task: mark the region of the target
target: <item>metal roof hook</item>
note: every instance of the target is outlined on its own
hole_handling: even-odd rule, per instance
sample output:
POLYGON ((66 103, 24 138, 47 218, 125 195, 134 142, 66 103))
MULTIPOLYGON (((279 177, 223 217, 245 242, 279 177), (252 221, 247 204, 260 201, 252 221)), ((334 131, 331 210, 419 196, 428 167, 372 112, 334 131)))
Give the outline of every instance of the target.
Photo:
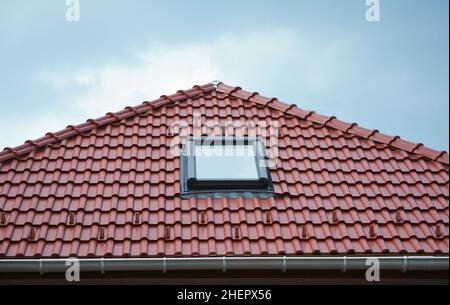
POLYGON ((216 87, 222 82, 218 80, 213 80, 211 83, 216 87))

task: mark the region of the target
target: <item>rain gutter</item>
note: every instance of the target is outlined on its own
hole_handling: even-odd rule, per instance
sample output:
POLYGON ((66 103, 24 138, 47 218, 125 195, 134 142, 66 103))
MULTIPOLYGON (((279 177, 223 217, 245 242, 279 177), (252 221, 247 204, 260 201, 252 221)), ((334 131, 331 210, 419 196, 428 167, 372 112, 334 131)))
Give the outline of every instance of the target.
MULTIPOLYGON (((216 257, 174 258, 105 258, 83 259, 78 260, 81 272, 98 272, 102 273, 113 272, 152 271, 158 272, 179 271, 193 271, 204 270, 225 272, 236 270, 271 270, 284 272, 294 270, 322 270, 346 272, 353 270, 367 270, 375 261, 379 262, 380 269, 405 272, 416 271, 449 271, 449 257, 423 256, 371 256, 339 256, 335 257, 216 257)), ((43 274, 65 272, 73 263, 72 259, 0 259, 0 273, 38 273, 43 274)))

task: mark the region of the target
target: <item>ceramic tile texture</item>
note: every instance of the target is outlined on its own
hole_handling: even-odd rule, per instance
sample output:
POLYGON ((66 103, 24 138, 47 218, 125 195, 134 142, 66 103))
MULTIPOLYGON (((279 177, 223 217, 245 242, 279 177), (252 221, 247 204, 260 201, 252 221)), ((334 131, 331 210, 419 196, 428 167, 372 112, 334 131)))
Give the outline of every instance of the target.
POLYGON ((264 255, 397 254, 449 254, 449 154, 335 119, 319 115, 279 101, 220 83, 200 86, 133 107, 53 133, 15 148, 6 148, 0 155, 0 258, 51 257, 127 257, 245 255, 259 256, 264 255), (276 196, 264 199, 249 196, 190 198, 180 198, 180 160, 169 152, 174 135, 170 131, 171 124, 182 119, 192 125, 194 111, 202 114, 202 120, 277 120, 281 128, 279 138, 280 163, 271 172, 276 196))

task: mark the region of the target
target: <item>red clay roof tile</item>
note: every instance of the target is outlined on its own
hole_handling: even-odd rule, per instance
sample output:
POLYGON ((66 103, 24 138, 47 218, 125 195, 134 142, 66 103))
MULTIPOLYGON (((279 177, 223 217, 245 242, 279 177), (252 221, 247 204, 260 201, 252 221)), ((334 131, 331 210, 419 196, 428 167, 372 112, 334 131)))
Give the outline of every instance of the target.
POLYGON ((139 105, 57 132, 0 153, 0 257, 103 257, 246 255, 363 254, 448 254, 449 250, 449 177, 448 154, 339 120, 303 110, 297 107, 231 86, 208 84, 139 105), (202 119, 241 120, 248 118, 259 120, 277 120, 281 127, 278 147, 281 161, 271 172, 276 197, 262 198, 180 198, 180 160, 170 154, 169 145, 174 136, 169 133, 169 127, 180 118, 192 123, 192 112, 202 113, 202 119))

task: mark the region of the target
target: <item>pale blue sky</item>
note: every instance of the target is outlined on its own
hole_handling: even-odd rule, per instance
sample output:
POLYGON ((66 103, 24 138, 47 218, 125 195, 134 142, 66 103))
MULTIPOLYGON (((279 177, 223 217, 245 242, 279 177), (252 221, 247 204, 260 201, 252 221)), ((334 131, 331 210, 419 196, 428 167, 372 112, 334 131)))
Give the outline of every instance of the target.
POLYGON ((439 149, 449 150, 449 65, 448 0, 381 0, 381 23, 368 23, 365 18, 365 0, 277 0, 212 1, 208 0, 160 1, 138 0, 81 0, 80 22, 67 23, 65 0, 28 1, 20 0, 0 0, 0 147, 19 145, 25 141, 108 112, 113 111, 183 89, 217 79, 298 105, 303 108, 351 121, 439 149))

